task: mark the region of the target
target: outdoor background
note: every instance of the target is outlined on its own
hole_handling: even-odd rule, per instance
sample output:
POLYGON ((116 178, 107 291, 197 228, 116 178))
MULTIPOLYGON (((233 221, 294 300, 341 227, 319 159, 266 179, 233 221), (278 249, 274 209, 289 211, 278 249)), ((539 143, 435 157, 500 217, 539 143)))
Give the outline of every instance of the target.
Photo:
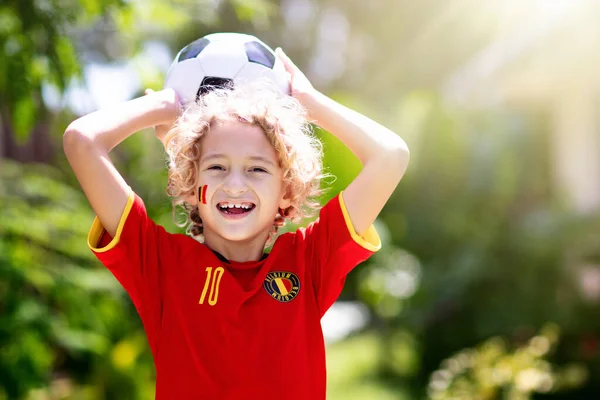
MULTIPOLYGON (((94 216, 62 154, 61 138, 67 124, 82 114, 141 95, 146 87, 160 89, 168 66, 180 47, 210 32, 229 31, 253 33, 273 47, 281 45, 319 90, 392 128, 406 140, 412 152, 408 172, 376 223, 385 247, 351 274, 341 300, 322 321, 328 344, 329 399, 466 399, 600 399, 600 2, 593 0, 118 0, 0 0, 0 399, 153 399, 154 373, 151 355, 135 309, 119 285, 86 248, 86 234, 94 216)), ((176 233, 166 192, 165 158, 150 129, 133 136, 110 154, 127 181, 145 200, 152 218, 176 233)), ((327 133, 319 132, 325 144, 327 168, 338 177, 328 196, 343 188, 360 168, 357 160, 327 133)))

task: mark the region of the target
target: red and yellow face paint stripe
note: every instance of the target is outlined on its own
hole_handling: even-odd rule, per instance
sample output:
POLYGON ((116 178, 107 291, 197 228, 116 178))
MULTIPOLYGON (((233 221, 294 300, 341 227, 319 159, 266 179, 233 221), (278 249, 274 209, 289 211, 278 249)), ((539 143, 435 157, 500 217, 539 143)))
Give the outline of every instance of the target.
POLYGON ((207 186, 208 185, 201 185, 199 189, 199 193, 198 198, 199 196, 199 202, 202 204, 207 204, 206 196, 207 186))

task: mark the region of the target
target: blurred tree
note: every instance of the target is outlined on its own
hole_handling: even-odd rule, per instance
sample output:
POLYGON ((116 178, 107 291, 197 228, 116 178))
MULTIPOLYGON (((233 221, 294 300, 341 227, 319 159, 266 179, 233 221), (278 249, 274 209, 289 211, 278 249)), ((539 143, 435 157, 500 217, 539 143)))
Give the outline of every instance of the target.
POLYGON ((441 368, 433 373, 428 386, 430 400, 458 399, 465 400, 530 400, 535 393, 557 393, 581 387, 588 378, 586 369, 581 365, 573 364, 562 367, 555 366, 549 359, 557 346, 560 335, 560 329, 554 325, 544 326, 540 333, 529 340, 526 344, 519 346, 514 350, 509 348, 503 339, 496 337, 489 339, 474 349, 465 349, 443 361, 441 368))
MULTIPOLYGON (((118 358, 111 363, 110 350, 119 341, 135 338, 140 325, 128 317, 132 311, 118 284, 107 270, 98 268, 94 257, 81 243, 86 234, 90 217, 87 202, 81 192, 60 182, 62 178, 59 172, 48 166, 35 165, 27 166, 5 161, 0 173, 0 303, 0 373, 3 395, 10 399, 21 399, 34 388, 44 389, 56 381, 63 383, 69 393, 77 387, 78 382, 95 382, 110 390, 110 380, 115 378, 118 365, 124 363, 118 358)), ((142 362, 138 370, 119 379, 128 381, 125 398, 139 398, 140 386, 134 380, 146 375, 146 380, 151 379, 148 360, 145 368, 142 362)), ((143 343, 136 339, 137 347, 143 343)))
MULTIPOLYGON (((126 6, 122 0, 96 0, 83 2, 75 1, 58 1, 40 2, 29 0, 7 0, 0 5, 0 88, 0 117, 2 124, 0 131, 0 150, 13 140, 21 143, 28 138, 35 126, 47 121, 48 116, 41 96, 42 84, 49 83, 55 85, 61 92, 65 90, 71 78, 80 76, 81 70, 75 47, 69 34, 71 28, 79 24, 87 24, 114 11, 123 10, 126 6)), ((43 146, 49 143, 46 139, 43 146)))
MULTIPOLYGON (((411 169, 380 218, 389 231, 390 243, 354 276, 349 283, 378 316, 382 334, 382 352, 380 366, 383 376, 403 388, 408 378, 414 383, 414 397, 422 397, 430 374, 440 364, 440 355, 453 353, 496 335, 505 335, 518 341, 531 336, 548 321, 556 322, 563 329, 565 343, 557 348, 555 360, 585 363, 592 372, 597 369, 598 355, 591 357, 581 352, 582 335, 572 332, 599 332, 598 319, 587 316, 589 306, 582 300, 579 283, 580 264, 594 258, 597 252, 589 245, 589 237, 600 228, 598 215, 577 216, 564 209, 552 188, 543 115, 529 117, 503 109, 476 112, 455 109, 442 102, 434 95, 416 93, 406 97, 399 109, 411 141, 411 169)), ((590 380, 587 395, 598 392, 598 387, 590 380)))

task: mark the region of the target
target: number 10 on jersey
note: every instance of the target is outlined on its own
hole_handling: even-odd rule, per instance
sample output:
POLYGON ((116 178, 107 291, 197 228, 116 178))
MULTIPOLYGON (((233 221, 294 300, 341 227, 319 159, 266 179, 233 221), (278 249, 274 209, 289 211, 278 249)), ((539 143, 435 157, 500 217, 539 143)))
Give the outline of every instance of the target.
POLYGON ((204 304, 207 293, 208 291, 208 297, 207 301, 210 306, 214 306, 217 302, 218 298, 220 282, 225 270, 221 267, 214 268, 214 272, 212 267, 207 267, 206 270, 207 274, 204 287, 198 304, 204 304))

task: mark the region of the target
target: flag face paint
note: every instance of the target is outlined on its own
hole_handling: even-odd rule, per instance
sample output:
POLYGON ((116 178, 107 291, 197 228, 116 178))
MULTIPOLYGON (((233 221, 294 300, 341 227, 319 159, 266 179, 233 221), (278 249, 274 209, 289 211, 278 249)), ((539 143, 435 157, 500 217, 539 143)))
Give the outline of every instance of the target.
POLYGON ((207 185, 201 185, 199 189, 199 202, 202 204, 207 204, 206 197, 207 185))

